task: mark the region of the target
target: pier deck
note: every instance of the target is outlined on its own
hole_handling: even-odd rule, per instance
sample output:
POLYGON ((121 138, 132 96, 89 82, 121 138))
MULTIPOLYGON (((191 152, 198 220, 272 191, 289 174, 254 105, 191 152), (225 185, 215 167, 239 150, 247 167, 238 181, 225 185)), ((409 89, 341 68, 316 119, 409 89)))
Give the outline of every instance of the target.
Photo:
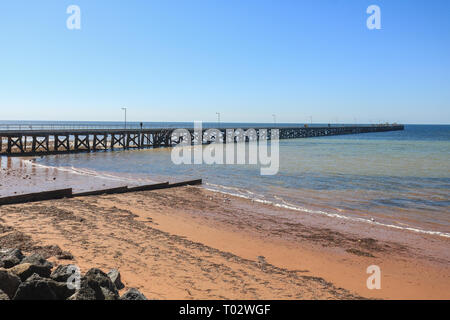
MULTIPOLYGON (((173 139, 172 134, 176 128, 142 129, 56 129, 22 130, 0 130, 0 155, 13 156, 28 156, 80 152, 86 152, 140 148, 170 147, 179 143, 180 139, 173 139)), ((259 139, 262 129, 266 132, 269 140, 273 129, 279 129, 279 139, 290 139, 362 133, 392 131, 405 129, 403 125, 374 125, 372 126, 312 127, 292 127, 240 128, 241 132, 253 132, 244 139, 259 139)), ((215 130, 220 130, 220 137, 227 143, 239 141, 239 137, 233 135, 234 129, 223 128, 215 130)), ((188 129, 193 143, 198 142, 198 135, 194 129, 188 129)), ((207 128, 202 129, 203 135, 207 128)), ((204 138, 202 143, 208 143, 204 138)))

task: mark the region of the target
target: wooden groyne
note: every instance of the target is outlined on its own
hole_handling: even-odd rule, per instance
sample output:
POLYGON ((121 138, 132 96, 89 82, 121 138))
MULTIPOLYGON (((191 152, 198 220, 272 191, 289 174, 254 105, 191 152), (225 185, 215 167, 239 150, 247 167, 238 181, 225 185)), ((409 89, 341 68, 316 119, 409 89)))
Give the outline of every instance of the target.
POLYGON ((56 199, 60 199, 72 196, 72 191, 71 187, 66 189, 62 189, 50 191, 41 192, 26 194, 12 196, 4 197, 0 198, 0 205, 14 204, 39 201, 56 199))
MULTIPOLYGON (((173 139, 172 135, 175 128, 161 129, 60 129, 38 130, 0 130, 0 155, 15 156, 28 156, 80 152, 88 152, 123 149, 141 148, 169 147, 176 145, 180 139, 173 139)), ((337 135, 392 131, 405 129, 403 125, 374 125, 372 126, 312 127, 297 127, 245 128, 238 129, 248 134, 247 139, 251 138, 249 132, 255 136, 258 140, 263 129, 269 138, 273 129, 279 129, 279 139, 289 139, 337 135)), ((239 141, 233 133, 235 129, 224 129, 219 129, 222 140, 227 143, 239 141)), ((193 128, 187 130, 191 136, 191 141, 194 143, 200 138, 193 128)), ((209 129, 202 129, 203 137, 208 136, 203 133, 209 129)))
POLYGON ((195 180, 191 180, 172 183, 167 182, 131 187, 125 186, 107 189, 89 191, 87 192, 73 193, 72 188, 63 189, 41 192, 10 196, 0 198, 0 205, 16 204, 40 201, 67 198, 91 196, 109 194, 117 194, 142 191, 164 189, 185 186, 202 185, 202 179, 197 179, 195 180))

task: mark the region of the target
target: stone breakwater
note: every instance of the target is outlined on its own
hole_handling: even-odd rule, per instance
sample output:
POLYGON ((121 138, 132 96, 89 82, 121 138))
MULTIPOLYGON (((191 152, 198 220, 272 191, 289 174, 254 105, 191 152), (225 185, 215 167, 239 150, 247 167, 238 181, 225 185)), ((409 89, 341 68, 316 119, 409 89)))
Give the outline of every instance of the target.
POLYGON ((0 300, 147 300, 146 297, 135 288, 131 288, 120 297, 119 290, 124 288, 119 271, 115 269, 111 270, 106 274, 102 270, 95 268, 91 268, 83 275, 74 272, 77 268, 73 265, 60 265, 55 268, 52 263, 48 261, 40 254, 36 253, 26 256, 18 249, 0 249, 0 300))

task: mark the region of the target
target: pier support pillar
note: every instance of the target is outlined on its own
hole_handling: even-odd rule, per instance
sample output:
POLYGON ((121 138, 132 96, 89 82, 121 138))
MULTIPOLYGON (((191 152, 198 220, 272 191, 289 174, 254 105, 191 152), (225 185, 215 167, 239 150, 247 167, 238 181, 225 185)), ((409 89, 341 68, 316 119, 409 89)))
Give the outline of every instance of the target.
POLYGON ((93 140, 93 149, 94 151, 99 150, 106 150, 107 148, 107 135, 105 134, 101 134, 99 135, 95 134, 93 140), (102 148, 98 148, 99 145, 102 148))
POLYGON ((23 147, 22 136, 17 136, 19 137, 8 137, 8 144, 7 151, 8 153, 12 153, 12 148, 16 146, 19 149, 20 153, 24 153, 25 152, 23 147))
POLYGON ((83 147, 87 150, 90 151, 90 146, 89 135, 85 135, 84 138, 80 138, 81 135, 75 135, 75 147, 74 145, 75 150, 82 150, 81 147, 83 147))
POLYGON ((62 137, 65 137, 61 140, 59 135, 55 135, 54 138, 54 151, 58 151, 60 146, 64 148, 64 151, 70 151, 70 145, 69 136, 67 135, 62 137))
POLYGON ((44 136, 42 140, 38 140, 38 136, 33 136, 32 139, 32 152, 34 153, 40 149, 38 148, 42 148, 45 152, 49 152, 49 136, 44 136))
POLYGON ((123 134, 117 134, 113 133, 112 135, 111 133, 111 149, 114 149, 116 144, 120 147, 125 148, 125 135, 123 134))

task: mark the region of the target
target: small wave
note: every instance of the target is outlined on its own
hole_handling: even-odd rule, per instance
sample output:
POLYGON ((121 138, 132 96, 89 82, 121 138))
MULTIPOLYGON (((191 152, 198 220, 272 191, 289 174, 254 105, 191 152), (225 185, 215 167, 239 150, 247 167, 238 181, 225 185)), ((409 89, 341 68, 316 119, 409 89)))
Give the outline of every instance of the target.
MULTIPOLYGON (((418 233, 441 236, 441 237, 450 238, 450 233, 422 229, 409 226, 402 226, 378 222, 367 219, 355 217, 350 217, 345 215, 327 212, 320 210, 313 210, 295 205, 286 201, 282 197, 276 196, 273 197, 280 202, 275 202, 270 200, 266 200, 264 194, 258 194, 248 190, 235 187, 226 186, 209 183, 205 183, 205 189, 215 192, 252 200, 259 203, 266 204, 285 209, 313 214, 318 214, 334 218, 371 224, 399 230, 405 230, 418 233)), ((101 173, 94 170, 71 167, 60 167, 43 165, 29 160, 22 160, 25 162, 38 167, 49 169, 53 169, 74 174, 94 177, 109 180, 129 182, 143 181, 152 183, 156 182, 149 179, 133 178, 118 176, 108 173, 101 173)))
MULTIPOLYGON (((237 194, 243 195, 248 194, 256 197, 265 198, 265 196, 261 194, 257 194, 248 190, 244 190, 236 187, 232 187, 226 186, 218 185, 211 183, 204 183, 207 185, 220 189, 233 190, 237 192, 239 193, 237 194)), ((250 196, 249 199, 251 199, 250 196)))
POLYGON ((114 175, 109 173, 99 172, 94 170, 82 168, 68 167, 63 167, 51 166, 38 163, 28 160, 23 161, 30 164, 30 165, 46 169, 52 169, 73 174, 87 176, 96 178, 116 181, 131 182, 137 182, 135 181, 143 182, 147 182, 154 183, 157 182, 149 179, 135 178, 131 178, 123 176, 114 175))
POLYGON ((401 230, 405 230, 418 233, 441 236, 441 237, 450 238, 450 233, 440 232, 441 231, 426 230, 418 228, 406 226, 401 226, 374 221, 367 219, 355 217, 350 217, 345 215, 327 212, 320 210, 314 210, 302 207, 297 206, 293 204, 287 202, 281 197, 276 196, 274 197, 282 203, 278 203, 273 201, 262 199, 256 197, 252 197, 242 194, 242 190, 232 187, 228 187, 206 183, 206 189, 211 191, 251 200, 260 203, 271 205, 277 207, 295 211, 304 212, 311 214, 318 214, 334 218, 365 223, 390 228, 401 230), (233 193, 225 191, 219 189, 238 189, 240 193, 233 193), (214 187, 212 188, 208 188, 208 185, 214 187))

